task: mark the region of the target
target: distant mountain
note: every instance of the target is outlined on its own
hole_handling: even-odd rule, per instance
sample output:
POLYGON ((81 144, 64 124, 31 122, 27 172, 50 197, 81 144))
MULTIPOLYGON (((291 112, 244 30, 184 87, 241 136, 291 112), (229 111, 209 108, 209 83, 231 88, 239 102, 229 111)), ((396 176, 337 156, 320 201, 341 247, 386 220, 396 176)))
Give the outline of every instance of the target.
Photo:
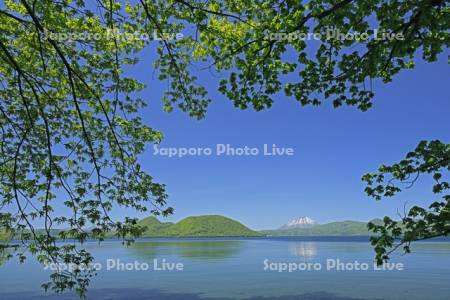
POLYGON ((243 237, 262 236, 262 234, 252 230, 240 223, 236 221, 226 217, 218 215, 207 215, 203 216, 196 216, 188 217, 176 223, 163 223, 154 217, 149 217, 139 221, 139 225, 147 226, 147 229, 142 236, 146 237, 234 237, 243 237))
POLYGON ((296 228, 308 228, 317 225, 317 223, 312 219, 310 217, 304 216, 305 217, 300 217, 292 220, 285 225, 284 224, 281 228, 280 226, 280 230, 296 228))
POLYGON ((174 224, 170 222, 160 222, 156 217, 152 216, 139 220, 138 225, 143 226, 144 226, 148 229, 144 232, 144 236, 152 236, 163 235, 166 230, 171 226, 174 224))
MULTIPOLYGON (((263 234, 250 229, 239 222, 223 216, 217 215, 205 215, 203 216, 196 216, 188 217, 176 223, 164 222, 160 222, 156 217, 151 216, 138 221, 138 225, 145 227, 146 229, 142 235, 142 237, 254 237, 263 236, 263 234)), ((6 232, 0 230, 0 241, 8 238, 6 232)), ((115 238, 116 234, 113 232, 109 232, 103 237, 108 238, 115 238)), ((55 229, 50 232, 56 237, 61 230, 55 229)), ((38 234, 45 234, 44 229, 38 229, 34 232, 38 234)))
MULTIPOLYGON (((321 225, 316 225, 311 227, 303 228, 293 228, 273 230, 266 230, 260 232, 268 236, 326 236, 353 235, 371 235, 372 233, 368 231, 366 222, 352 221, 342 221, 340 222, 334 222, 321 225)), ((376 219, 371 221, 380 225, 381 220, 376 219)))
MULTIPOLYGON (((302 225, 303 227, 280 228, 275 230, 253 231, 239 222, 223 216, 217 215, 198 216, 188 217, 176 223, 164 222, 159 221, 156 217, 151 216, 143 219, 138 222, 138 224, 147 228, 142 237, 246 237, 269 236, 318 236, 369 235, 373 234, 367 230, 367 222, 351 221, 334 222, 326 224, 318 225, 311 219, 307 217, 296 219, 296 222, 289 222, 286 226, 290 224, 293 226, 302 225)), ((9 235, 4 230, 0 230, 0 241, 8 239, 9 235)), ((57 236, 61 229, 52 229, 51 234, 57 236)), ((105 235, 108 238, 116 237, 112 231, 105 235)), ((383 220, 377 219, 370 221, 380 225, 383 220)), ((46 232, 42 229, 37 229, 35 232, 42 235, 46 232)))

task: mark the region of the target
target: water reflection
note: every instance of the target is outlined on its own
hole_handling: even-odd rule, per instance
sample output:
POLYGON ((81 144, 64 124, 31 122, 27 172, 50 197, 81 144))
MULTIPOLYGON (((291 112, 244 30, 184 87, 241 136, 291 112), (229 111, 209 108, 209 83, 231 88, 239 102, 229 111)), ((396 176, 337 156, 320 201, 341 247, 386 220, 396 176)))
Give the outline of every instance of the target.
POLYGON ((184 241, 158 241, 154 242, 148 241, 135 243, 130 247, 128 249, 142 258, 149 259, 153 259, 162 256, 175 255, 194 260, 221 260, 236 256, 242 251, 244 244, 242 241, 210 241, 188 241, 184 241))
POLYGON ((307 258, 311 258, 317 255, 318 254, 317 247, 316 243, 310 242, 300 242, 302 243, 289 244, 288 249, 289 249, 289 253, 293 255, 302 257, 307 258))
POLYGON ((0 249, 0 266, 1 266, 6 263, 9 260, 10 256, 9 258, 10 252, 5 249, 0 249))

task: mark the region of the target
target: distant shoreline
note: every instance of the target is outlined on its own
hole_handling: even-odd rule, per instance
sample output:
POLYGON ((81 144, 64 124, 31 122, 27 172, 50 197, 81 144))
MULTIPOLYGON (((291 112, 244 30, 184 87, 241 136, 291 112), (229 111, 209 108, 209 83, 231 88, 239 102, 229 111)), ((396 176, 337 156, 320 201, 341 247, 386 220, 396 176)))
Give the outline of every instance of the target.
MULTIPOLYGON (((204 240, 207 241, 236 240, 274 240, 281 241, 279 240, 306 242, 365 242, 369 243, 370 236, 358 235, 316 235, 317 236, 310 235, 308 236, 223 236, 183 237, 139 237, 133 240, 136 242, 155 241, 155 242, 162 241, 200 241, 204 240)), ((437 237, 431 239, 416 241, 416 243, 420 243, 441 242, 450 243, 450 237, 437 237)), ((106 238, 101 242, 122 242, 122 239, 110 237, 112 238, 106 238)), ((58 239, 57 242, 72 242, 74 239, 65 239, 67 240, 58 239)), ((94 242, 99 243, 98 239, 88 239, 84 242, 94 242)), ((9 242, 20 242, 22 241, 13 239, 9 242)))
MULTIPOLYGON (((138 221, 137 225, 144 229, 141 236, 136 239, 173 239, 188 238, 192 239, 205 238, 259 238, 270 239, 281 238, 316 239, 327 238, 332 239, 347 238, 351 237, 355 239, 367 239, 374 234, 368 230, 368 222, 354 221, 349 220, 343 221, 339 221, 323 224, 293 226, 289 227, 284 226, 278 229, 268 230, 254 230, 248 227, 236 220, 220 215, 203 215, 199 216, 191 216, 183 219, 175 223, 169 222, 162 222, 154 216, 147 217, 138 221)), ((67 229, 51 229, 50 234, 62 241, 74 241, 71 238, 59 239, 60 232, 67 229)), ((103 240, 122 240, 113 232, 106 232, 102 237, 103 240)), ((0 241, 6 241, 12 237, 4 234, 0 236, 0 241)), ((378 219, 369 221, 378 225, 382 224, 382 220, 378 219)), ((40 235, 46 234, 43 229, 36 229, 35 232, 40 235)), ((450 237, 441 237, 441 240, 448 241, 450 237)), ((91 240, 98 240, 98 238, 90 237, 91 240)), ((18 238, 20 235, 13 235, 13 238, 18 238)), ((309 218, 305 217, 303 219, 308 220, 313 221, 309 218)), ((440 239, 435 237, 434 241, 440 239)))

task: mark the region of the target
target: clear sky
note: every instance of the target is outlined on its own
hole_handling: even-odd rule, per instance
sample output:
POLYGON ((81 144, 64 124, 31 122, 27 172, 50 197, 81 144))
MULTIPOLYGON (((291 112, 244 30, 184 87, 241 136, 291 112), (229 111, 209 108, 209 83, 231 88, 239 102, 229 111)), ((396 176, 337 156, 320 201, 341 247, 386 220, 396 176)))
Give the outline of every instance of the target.
MULTIPOLYGON (((446 143, 450 143, 450 72, 446 55, 442 55, 438 62, 429 64, 418 61, 415 69, 401 72, 390 84, 375 83, 373 87, 375 94, 374 107, 365 113, 351 107, 332 108, 331 102, 319 107, 303 107, 292 98, 281 95, 276 97, 272 108, 266 111, 240 110, 216 90, 219 79, 206 72, 199 74, 200 80, 209 90, 212 101, 205 119, 199 121, 176 109, 171 113, 164 112, 160 98, 166 86, 166 82, 158 82, 150 61, 155 52, 148 49, 142 54, 142 61, 130 71, 148 86, 141 96, 149 102, 149 106, 139 113, 148 125, 163 132, 165 137, 160 147, 207 147, 215 149, 217 144, 229 144, 233 147, 256 147, 262 152, 263 144, 294 148, 294 156, 218 156, 214 153, 209 156, 168 157, 154 154, 153 146, 149 146, 141 159, 142 166, 159 182, 166 184, 169 197, 169 205, 175 208, 175 214, 161 221, 177 221, 191 215, 218 214, 233 218, 254 229, 266 229, 277 228, 296 217, 308 216, 320 223, 344 220, 355 220, 366 221, 387 215, 394 217, 406 207, 414 205, 427 206, 437 198, 431 192, 431 180, 424 177, 412 188, 393 198, 376 201, 366 196, 361 176, 366 173, 376 171, 378 166, 398 162, 422 140, 440 139, 446 143)), ((147 216, 128 209, 115 208, 110 215, 114 218, 122 219, 126 216, 143 217, 147 216)), ((62 213, 67 211, 61 202, 55 204, 56 210, 62 213)))
POLYGON ((320 223, 348 219, 365 221, 386 215, 395 216, 398 210, 403 211, 404 203, 426 205, 432 201, 429 182, 425 178, 415 187, 397 197, 378 202, 365 196, 361 177, 365 172, 375 171, 378 165, 398 162, 423 139, 440 139, 448 143, 450 139, 449 67, 443 55, 439 62, 430 64, 419 62, 414 70, 404 71, 388 85, 374 84, 375 97, 373 109, 363 113, 355 108, 332 109, 331 102, 321 107, 301 107, 294 99, 281 95, 276 98, 272 109, 261 112, 238 110, 223 96, 216 92, 218 79, 206 73, 201 80, 208 88, 213 101, 205 119, 198 121, 177 110, 169 114, 162 111, 160 96, 165 84, 151 78, 152 71, 147 63, 141 64, 133 71, 149 85, 143 96, 149 100, 149 107, 140 113, 149 125, 163 132, 165 137, 161 147, 206 147, 215 148, 217 144, 229 144, 235 147, 247 146, 262 149, 264 144, 294 148, 294 156, 269 157, 264 155, 252 156, 188 156, 178 158, 155 155, 151 146, 142 157, 143 166, 159 181, 167 184, 170 203, 175 209, 175 214, 167 221, 176 221, 190 215, 219 214, 234 218, 255 229, 261 229, 278 227, 295 217, 308 215, 320 223))

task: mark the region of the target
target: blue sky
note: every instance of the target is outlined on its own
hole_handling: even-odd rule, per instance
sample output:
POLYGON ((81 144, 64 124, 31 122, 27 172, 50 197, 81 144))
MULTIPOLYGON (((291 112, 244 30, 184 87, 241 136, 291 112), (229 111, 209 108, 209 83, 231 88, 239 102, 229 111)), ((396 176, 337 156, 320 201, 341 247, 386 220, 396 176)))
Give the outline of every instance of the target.
POLYGON ((198 121, 177 110, 169 114, 162 111, 160 96, 165 85, 152 78, 147 63, 141 64, 135 70, 138 77, 149 85, 143 96, 149 100, 149 107, 140 113, 147 124, 163 132, 165 137, 161 147, 214 147, 218 144, 230 144, 236 147, 248 146, 261 149, 264 143, 294 148, 295 155, 278 157, 256 156, 187 156, 179 159, 155 155, 151 146, 142 157, 143 166, 160 182, 167 184, 170 203, 175 209, 175 214, 165 220, 176 221, 190 215, 219 214, 234 218, 255 229, 279 227, 293 217, 307 215, 321 223, 348 219, 365 221, 386 215, 395 216, 398 209, 403 211, 404 203, 427 205, 433 200, 428 179, 424 178, 413 188, 392 199, 388 199, 378 202, 365 196, 363 183, 360 178, 366 172, 374 171, 383 163, 393 163, 399 161, 423 139, 440 139, 448 143, 450 139, 449 111, 449 70, 444 55, 439 62, 430 64, 419 62, 414 70, 404 71, 388 85, 378 83, 374 85, 375 96, 373 108, 366 113, 353 108, 333 109, 329 103, 320 107, 301 107, 294 99, 281 95, 276 98, 272 109, 258 113, 250 109, 245 111, 234 108, 231 102, 217 92, 217 80, 208 75, 202 82, 209 90, 213 100, 205 119, 198 121))

